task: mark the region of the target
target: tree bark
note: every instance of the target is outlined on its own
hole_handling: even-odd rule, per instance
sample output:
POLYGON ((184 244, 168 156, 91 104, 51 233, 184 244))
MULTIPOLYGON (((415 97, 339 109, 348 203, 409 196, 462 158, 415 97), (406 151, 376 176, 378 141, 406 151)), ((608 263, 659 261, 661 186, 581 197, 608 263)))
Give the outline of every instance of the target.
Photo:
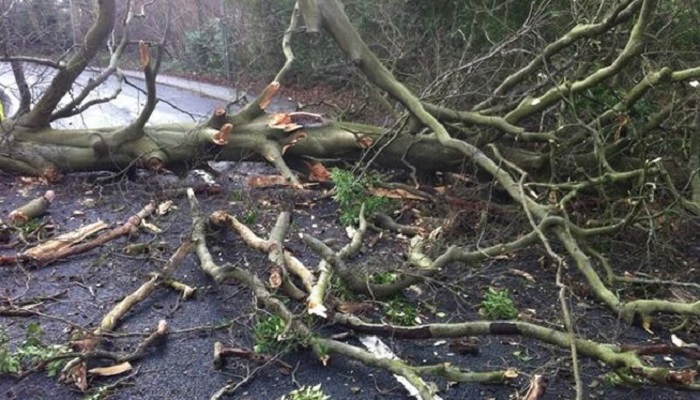
POLYGON ((116 15, 115 0, 98 0, 97 18, 92 27, 88 32, 82 44, 66 64, 65 68, 60 69, 52 81, 50 86, 43 94, 31 111, 19 119, 19 124, 23 126, 40 129, 49 125, 51 114, 65 94, 70 90, 75 80, 84 70, 88 64, 95 56, 97 52, 105 43, 113 28, 116 15))

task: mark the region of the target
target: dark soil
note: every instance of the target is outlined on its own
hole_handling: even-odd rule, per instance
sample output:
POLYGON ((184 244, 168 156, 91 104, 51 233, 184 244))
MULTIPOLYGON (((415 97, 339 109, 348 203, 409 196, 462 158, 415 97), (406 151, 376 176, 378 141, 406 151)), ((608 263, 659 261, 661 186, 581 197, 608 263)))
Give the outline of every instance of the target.
MULTIPOLYGON (((251 329, 258 311, 250 290, 235 281, 217 285, 200 271, 193 254, 176 271, 173 277, 198 289, 195 298, 183 302, 176 292, 163 287, 133 309, 103 346, 110 351, 132 351, 161 318, 167 320, 171 329, 168 338, 135 363, 133 377, 92 377, 88 394, 37 371, 19 379, 8 375, 0 376, 0 399, 78 399, 119 381, 109 392, 109 399, 207 399, 229 381, 239 381, 254 372, 253 378, 230 397, 238 399, 277 399, 299 385, 320 385, 334 399, 400 399, 409 397, 390 374, 336 355, 325 368, 304 348, 281 356, 293 371, 274 364, 264 367, 242 360, 230 360, 222 371, 213 367, 213 345, 217 340, 231 347, 253 348, 251 329)), ((114 304, 146 281, 148 273, 157 271, 191 232, 191 217, 186 197, 172 198, 178 208, 165 215, 148 219, 164 231, 157 235, 145 233, 111 242, 97 250, 40 268, 13 266, 0 268, 0 323, 14 349, 24 340, 29 323, 38 323, 45 333, 44 342, 66 344, 74 331, 94 329, 114 304), (151 241, 152 253, 128 256, 121 251, 126 244, 151 241), (26 316, 8 316, 9 306, 43 298, 26 316)), ((558 327, 560 315, 553 270, 543 253, 533 249, 516 257, 499 259, 480 265, 450 265, 439 277, 406 292, 404 296, 416 305, 422 322, 449 322, 482 319, 478 307, 488 287, 508 288, 523 318, 548 326, 558 327), (513 268, 532 275, 534 282, 511 272, 513 268)), ((526 391, 531 374, 544 374, 550 385, 543 399, 569 399, 575 397, 568 351, 521 337, 478 337, 479 353, 474 355, 453 353, 448 342, 435 340, 414 342, 383 339, 400 358, 417 365, 448 362, 467 370, 484 371, 517 368, 520 376, 509 385, 451 384, 437 379, 442 399, 512 399, 526 391)), ((21 183, 16 177, 1 177, 0 213, 6 217, 11 210, 49 189, 56 191, 56 201, 41 221, 53 227, 53 233, 67 232, 101 219, 117 227, 153 199, 163 199, 163 190, 178 186, 204 183, 192 174, 183 181, 171 176, 143 176, 114 183, 97 183, 98 175, 72 175, 57 185, 21 183)), ((248 176, 275 172, 259 165, 242 163, 225 167, 217 181, 223 190, 218 194, 198 196, 206 212, 224 209, 246 222, 261 236, 266 238, 280 211, 292 211, 294 221, 286 244, 310 268, 315 269, 319 260, 297 239, 302 231, 323 239, 337 239, 336 250, 348 240, 344 231, 338 224, 335 204, 319 190, 301 194, 286 188, 247 188, 244 181, 248 176)), ((667 318, 652 326, 655 335, 627 325, 594 301, 573 271, 567 282, 576 288, 571 304, 579 336, 611 343, 637 344, 670 341, 669 328, 679 320, 667 318)), ((621 250, 619 272, 663 274, 655 277, 698 282, 697 247, 679 245, 674 262, 687 262, 686 266, 670 264, 670 257, 640 251, 645 245, 635 240, 612 242, 612 250, 621 250)), ((587 399, 694 399, 697 395, 653 386, 633 387, 610 384, 610 368, 585 358, 580 360, 587 399)), ((478 210, 456 210, 439 205, 430 216, 463 218, 450 235, 464 243, 483 243, 520 232, 522 221, 496 217, 474 229, 480 219, 478 210)), ((353 261, 354 268, 376 271, 402 268, 407 241, 390 233, 372 232, 361 255, 353 261)), ((247 249, 231 232, 212 238, 210 245, 214 257, 245 267, 267 280, 267 257, 247 249)), ((688 342, 698 342, 697 318, 688 330, 678 333, 688 342)), ((672 362, 655 359, 656 364, 680 367, 687 362, 674 357, 672 362)), ((642 295, 638 287, 622 287, 624 296, 642 295)), ((329 333, 345 332, 340 327, 326 326, 316 328, 329 333)), ((3 251, 5 255, 22 250, 20 246, 3 251)), ((365 317, 379 319, 379 312, 370 312, 365 317)), ((670 295, 667 288, 651 295, 670 295)), ((424 209, 426 204, 409 204, 424 209)), ((359 345, 355 338, 347 341, 359 345)))

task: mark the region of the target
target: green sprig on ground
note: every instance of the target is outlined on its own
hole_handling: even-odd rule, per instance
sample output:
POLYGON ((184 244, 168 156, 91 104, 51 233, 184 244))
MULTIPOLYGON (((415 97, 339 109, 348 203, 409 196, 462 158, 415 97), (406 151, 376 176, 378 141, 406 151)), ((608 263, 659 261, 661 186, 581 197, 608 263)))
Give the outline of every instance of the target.
MULTIPOLYGON (((32 323, 28 326, 25 339, 16 350, 12 351, 9 344, 9 339, 0 325, 0 374, 19 374, 26 368, 30 368, 53 358, 63 353, 69 352, 71 350, 66 346, 51 344, 44 344, 42 341, 44 334, 43 329, 37 323, 32 323)), ((55 360, 47 363, 44 367, 48 377, 56 376, 67 360, 55 360)))
POLYGON ((488 290, 485 294, 481 304, 481 309, 486 316, 495 320, 506 320, 515 319, 518 315, 518 310, 512 299, 510 298, 508 289, 497 290, 490 286, 488 290))
POLYGON ((370 216, 378 212, 383 212, 390 208, 392 203, 391 199, 385 197, 375 196, 369 193, 369 189, 379 186, 379 180, 376 176, 372 176, 365 174, 360 177, 356 177, 351 171, 343 170, 339 168, 332 168, 332 179, 335 186, 335 192, 333 199, 338 203, 340 214, 339 219, 342 224, 348 226, 358 222, 361 208, 364 203, 366 216, 370 216))
POLYGON ((304 386, 298 389, 292 391, 287 395, 280 398, 280 400, 330 400, 330 396, 326 395, 321 388, 321 384, 314 386, 304 386))
POLYGON ((275 353, 281 351, 284 347, 283 342, 283 335, 285 331, 285 324, 283 319, 276 315, 265 315, 267 316, 258 317, 257 323, 253 327, 253 335, 255 340, 254 351, 258 353, 275 353))

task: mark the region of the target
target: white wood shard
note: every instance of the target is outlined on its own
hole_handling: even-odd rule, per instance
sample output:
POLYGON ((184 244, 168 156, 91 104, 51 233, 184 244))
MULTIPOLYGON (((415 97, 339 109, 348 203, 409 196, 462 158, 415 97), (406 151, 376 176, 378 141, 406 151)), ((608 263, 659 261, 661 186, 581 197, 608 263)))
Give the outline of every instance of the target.
MULTIPOLYGON (((376 336, 360 336, 359 339, 369 352, 380 358, 391 359, 399 359, 385 343, 376 336)), ((420 399, 420 395, 418 389, 410 383, 407 379, 402 376, 394 374, 394 376, 401 385, 404 386, 409 393, 409 395, 417 399, 420 399)), ((433 400, 443 400, 439 395, 433 395, 433 400)))

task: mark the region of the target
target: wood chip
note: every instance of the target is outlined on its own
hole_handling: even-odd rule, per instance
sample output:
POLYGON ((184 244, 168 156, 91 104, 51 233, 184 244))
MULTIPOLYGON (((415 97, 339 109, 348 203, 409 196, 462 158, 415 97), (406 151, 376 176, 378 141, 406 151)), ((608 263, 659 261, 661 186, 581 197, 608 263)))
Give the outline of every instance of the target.
POLYGON ((88 370, 88 373, 101 376, 112 376, 122 374, 129 371, 133 369, 132 365, 128 362, 123 363, 119 364, 108 367, 101 367, 95 368, 88 370))

